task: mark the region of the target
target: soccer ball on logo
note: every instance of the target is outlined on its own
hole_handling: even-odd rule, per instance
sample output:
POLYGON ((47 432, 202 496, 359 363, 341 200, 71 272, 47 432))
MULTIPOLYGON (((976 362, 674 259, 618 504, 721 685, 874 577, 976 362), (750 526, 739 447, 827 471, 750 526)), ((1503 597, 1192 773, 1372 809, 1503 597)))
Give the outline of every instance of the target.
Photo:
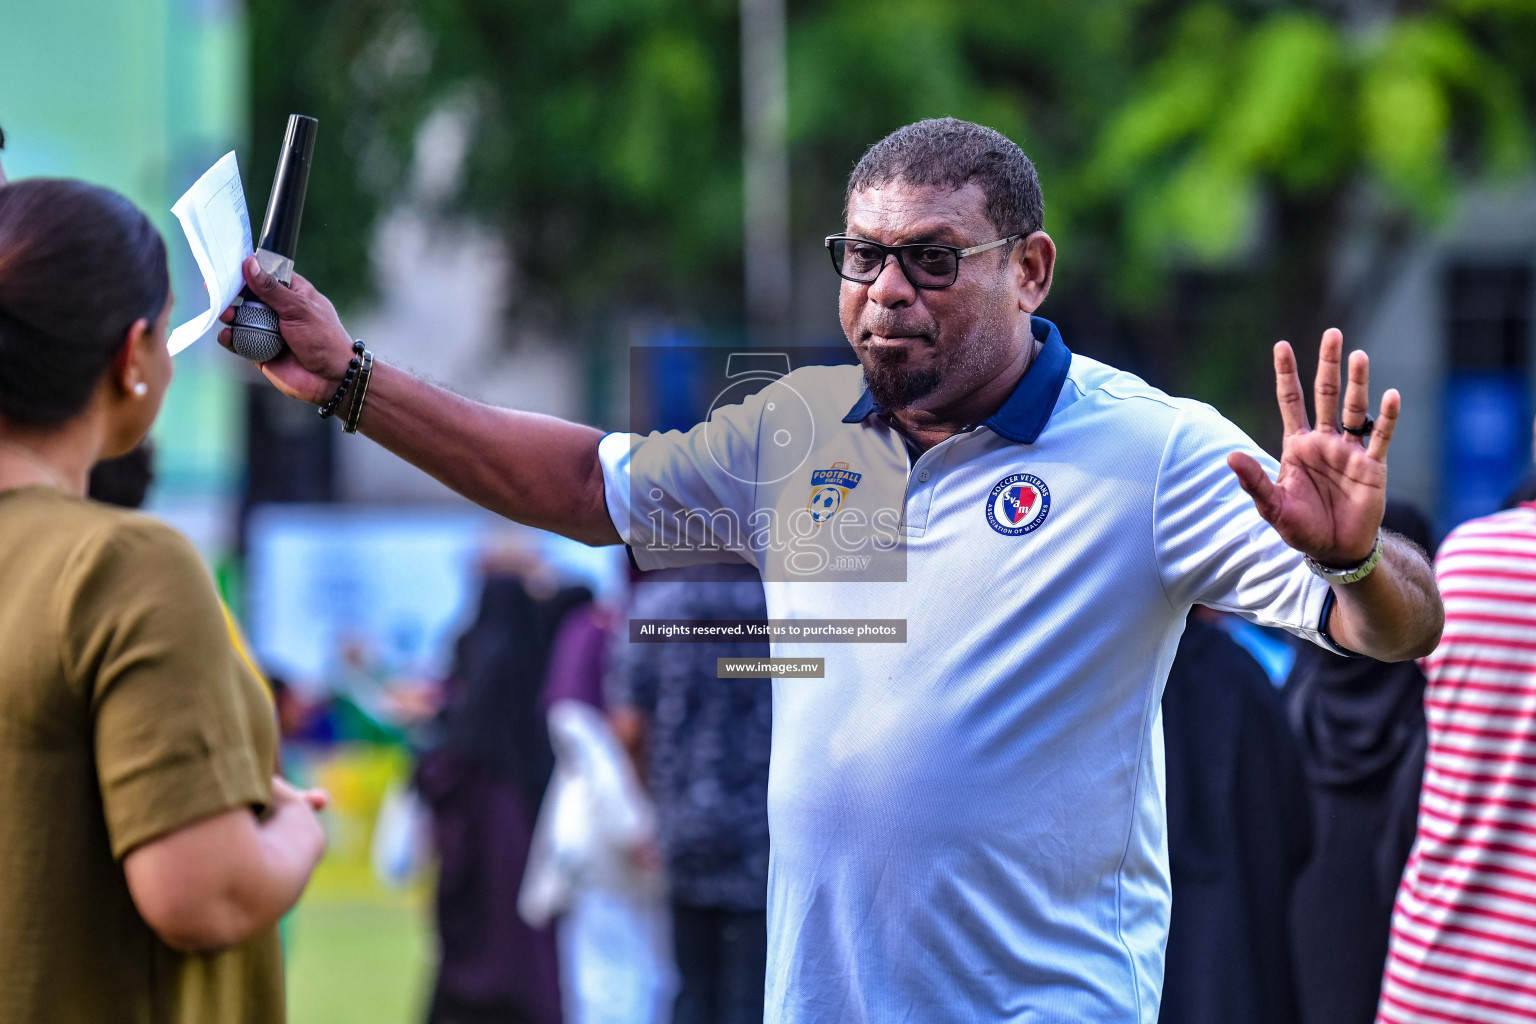
POLYGON ((833 517, 839 509, 843 498, 843 493, 841 489, 835 486, 823 486, 813 492, 807 507, 812 514, 813 521, 818 524, 825 522, 833 517))

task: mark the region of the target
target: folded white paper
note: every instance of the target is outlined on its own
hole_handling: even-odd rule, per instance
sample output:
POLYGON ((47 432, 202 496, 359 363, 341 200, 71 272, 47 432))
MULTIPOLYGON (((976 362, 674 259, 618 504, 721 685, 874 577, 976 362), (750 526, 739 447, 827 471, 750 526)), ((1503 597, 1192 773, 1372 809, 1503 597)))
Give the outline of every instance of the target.
POLYGON ((253 253, 252 236, 245 197, 234 152, 229 152, 205 172, 173 206, 172 211, 181 223, 207 290, 210 304, 207 311, 174 329, 167 342, 171 354, 175 355, 201 337, 215 324, 220 313, 231 304, 244 286, 240 264, 253 253))

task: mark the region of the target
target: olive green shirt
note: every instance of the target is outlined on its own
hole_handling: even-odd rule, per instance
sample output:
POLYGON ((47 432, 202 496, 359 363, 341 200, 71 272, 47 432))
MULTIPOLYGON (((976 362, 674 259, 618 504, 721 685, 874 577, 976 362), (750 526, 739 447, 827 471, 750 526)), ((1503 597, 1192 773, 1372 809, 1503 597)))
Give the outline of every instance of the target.
POLYGON ((276 758, 276 728, 269 695, 232 645, 211 579, 190 544, 172 529, 145 516, 75 498, 51 487, 0 490, 0 1024, 268 1024, 284 1020, 281 952, 275 927, 235 947, 204 956, 178 953, 161 942, 135 910, 120 862, 136 846, 235 807, 261 808, 269 799, 276 758))

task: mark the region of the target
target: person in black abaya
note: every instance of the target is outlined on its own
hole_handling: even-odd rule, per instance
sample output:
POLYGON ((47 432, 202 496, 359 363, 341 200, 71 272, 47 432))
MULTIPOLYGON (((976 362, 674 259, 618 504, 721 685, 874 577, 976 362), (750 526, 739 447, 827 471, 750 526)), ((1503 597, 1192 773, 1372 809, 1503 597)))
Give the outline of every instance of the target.
POLYGON ((430 809, 439 860, 436 907, 440 957, 429 1016, 430 1024, 560 1024, 560 1005, 553 933, 528 927, 517 913, 517 900, 538 810, 553 768, 553 754, 538 705, 553 639, 566 614, 593 599, 586 588, 566 588, 544 598, 534 597, 521 574, 487 577, 476 621, 458 642, 445 708, 439 724, 440 743, 420 760, 415 784, 430 809))
POLYGON ((1296 1024, 1297 1006, 1286 915, 1293 889, 1310 850, 1310 818, 1299 755, 1286 723, 1280 696, 1257 661, 1197 607, 1188 620, 1163 696, 1169 858, 1172 881, 1172 908, 1159 1024, 1296 1024))
MULTIPOLYGON (((1423 702, 1425 679, 1415 662, 1389 664, 1362 657, 1343 658, 1315 648, 1301 651, 1284 689, 1288 715, 1300 747, 1314 811, 1315 852, 1298 883, 1292 910, 1293 949, 1298 972, 1302 1024, 1371 1024, 1375 1021, 1395 893, 1414 839, 1427 739, 1423 702)), ((1433 539, 1427 519, 1409 504, 1389 500, 1382 524, 1433 553, 1433 539)))

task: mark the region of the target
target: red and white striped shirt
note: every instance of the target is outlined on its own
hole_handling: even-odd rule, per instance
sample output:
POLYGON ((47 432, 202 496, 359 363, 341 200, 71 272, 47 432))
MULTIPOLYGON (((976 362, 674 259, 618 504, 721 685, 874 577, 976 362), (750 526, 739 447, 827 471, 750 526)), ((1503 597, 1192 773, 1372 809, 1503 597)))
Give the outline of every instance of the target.
POLYGON ((1435 565, 1447 613, 1442 643, 1423 663, 1428 682, 1425 698, 1429 740, 1416 839, 1396 900, 1377 1024, 1507 1024, 1536 1022, 1536 507, 1535 503, 1463 524, 1444 540, 1435 565))

